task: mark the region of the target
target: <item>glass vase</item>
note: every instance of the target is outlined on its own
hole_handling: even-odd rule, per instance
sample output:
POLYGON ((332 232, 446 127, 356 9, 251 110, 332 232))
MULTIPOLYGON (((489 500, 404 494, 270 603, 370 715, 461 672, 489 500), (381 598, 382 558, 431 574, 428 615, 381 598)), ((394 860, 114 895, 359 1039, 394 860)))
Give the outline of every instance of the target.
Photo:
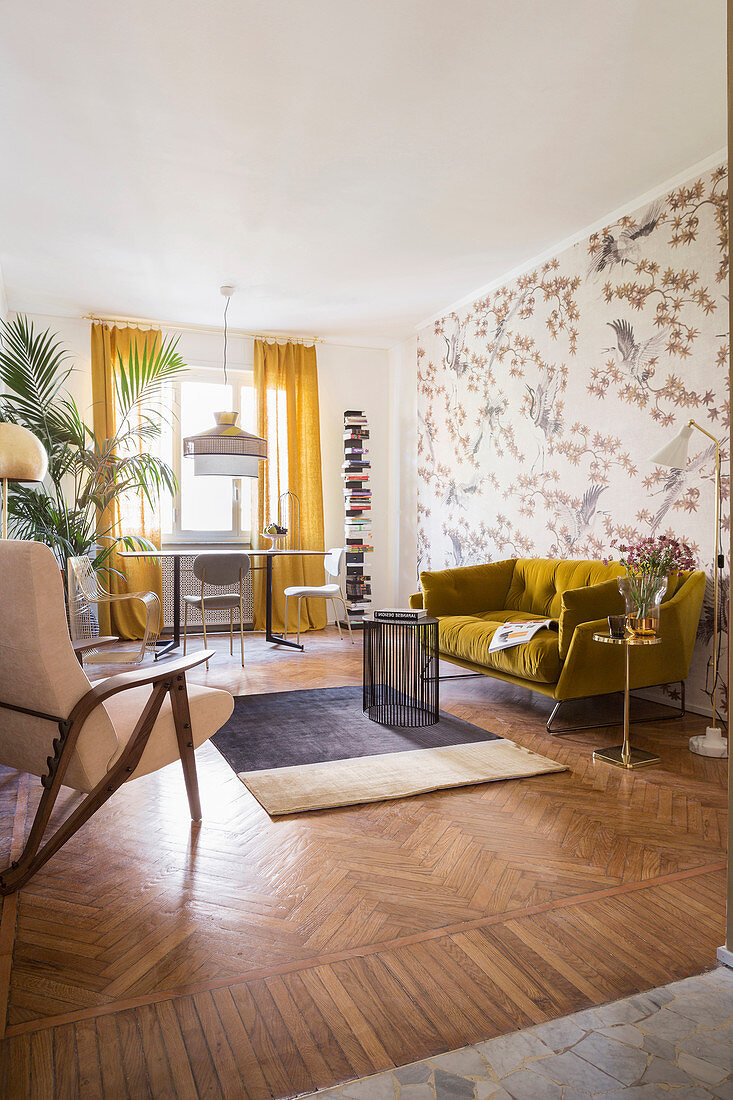
POLYGON ((625 577, 618 578, 618 587, 625 600, 626 606, 626 622, 629 633, 636 636, 653 636, 657 634, 659 626, 661 601, 667 589, 668 579, 666 575, 629 574, 625 577))

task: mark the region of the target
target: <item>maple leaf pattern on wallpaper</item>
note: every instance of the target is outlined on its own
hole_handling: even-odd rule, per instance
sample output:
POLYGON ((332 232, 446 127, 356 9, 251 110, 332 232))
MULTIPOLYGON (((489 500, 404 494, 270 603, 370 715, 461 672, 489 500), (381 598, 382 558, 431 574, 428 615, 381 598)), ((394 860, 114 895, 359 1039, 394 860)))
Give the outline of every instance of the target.
MULTIPOLYGON (((653 465, 648 458, 692 416, 718 437, 723 465, 723 531, 730 530, 727 466, 729 451, 728 335, 728 204, 726 167, 720 166, 608 225, 581 242, 420 331, 418 342, 418 547, 421 568, 442 568, 518 556, 601 558, 608 554, 611 540, 666 533, 687 539, 711 575, 714 504, 713 447, 697 432, 693 437, 689 464, 683 472, 653 465)), ((705 602, 688 689, 690 704, 704 707, 711 690, 709 666, 712 648, 712 581, 705 602)), ((727 616, 722 608, 719 648, 724 669, 727 616)), ((723 588, 727 601, 729 564, 723 588)))

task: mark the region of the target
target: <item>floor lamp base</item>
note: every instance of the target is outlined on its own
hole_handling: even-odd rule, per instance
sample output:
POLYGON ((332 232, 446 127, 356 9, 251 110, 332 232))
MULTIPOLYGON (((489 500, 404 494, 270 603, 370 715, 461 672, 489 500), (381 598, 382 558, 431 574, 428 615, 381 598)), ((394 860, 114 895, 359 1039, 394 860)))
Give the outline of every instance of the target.
POLYGON ((705 735, 698 735, 690 738, 689 745, 690 751, 703 756, 718 758, 728 758, 728 747, 727 740, 722 737, 720 727, 707 727, 705 735))

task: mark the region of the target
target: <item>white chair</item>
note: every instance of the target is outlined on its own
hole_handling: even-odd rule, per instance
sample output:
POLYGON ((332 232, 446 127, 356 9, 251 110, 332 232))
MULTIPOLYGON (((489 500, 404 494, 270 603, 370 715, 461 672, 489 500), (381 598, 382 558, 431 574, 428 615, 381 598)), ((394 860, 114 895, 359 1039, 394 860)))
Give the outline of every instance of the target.
MULTIPOLYGON (((241 650, 241 663, 244 668, 243 585, 250 572, 251 566, 249 555, 242 553, 222 554, 199 555, 194 559, 193 568, 194 575, 201 583, 200 596, 184 595, 184 636, 183 653, 186 654, 188 615, 188 607, 197 607, 202 617, 204 644, 207 649, 206 610, 229 610, 230 654, 233 655, 233 613, 238 607, 241 650), (238 592, 204 595, 205 584, 215 587, 226 587, 238 585, 238 592)), ((210 666, 207 659, 206 664, 207 671, 210 666)))
POLYGON ((28 541, 0 541, 0 765, 39 776, 43 791, 22 855, 0 873, 0 895, 12 893, 25 883, 102 806, 121 785, 181 759, 192 820, 202 819, 194 750, 225 724, 234 709, 230 692, 186 684, 186 672, 211 656, 207 651, 118 674, 91 685, 79 663, 68 630, 62 580, 57 561, 48 546, 28 541), (87 794, 44 844, 44 836, 62 784, 87 794))
POLYGON ((89 639, 93 642, 98 631, 99 614, 97 609, 96 622, 91 612, 91 605, 109 604, 125 600, 132 600, 142 604, 145 611, 145 622, 143 636, 139 643, 121 645, 114 648, 98 649, 93 646, 85 647, 84 660, 88 663, 118 664, 138 664, 142 662, 147 650, 154 653, 162 619, 160 601, 156 593, 150 592, 122 593, 112 593, 103 587, 89 556, 67 558, 69 622, 72 640, 76 643, 89 639))
POLYGON ((336 578, 338 583, 328 583, 321 586, 290 586, 284 589, 285 601, 285 623, 284 636, 287 637, 288 629, 288 598, 298 598, 297 615, 298 628, 296 641, 300 642, 301 603, 303 599, 319 598, 331 601, 335 616, 340 638, 342 638, 341 627, 336 607, 336 602, 341 603, 352 644, 354 641, 347 609, 341 585, 341 566, 346 550, 342 548, 331 548, 324 557, 324 568, 327 575, 336 578))

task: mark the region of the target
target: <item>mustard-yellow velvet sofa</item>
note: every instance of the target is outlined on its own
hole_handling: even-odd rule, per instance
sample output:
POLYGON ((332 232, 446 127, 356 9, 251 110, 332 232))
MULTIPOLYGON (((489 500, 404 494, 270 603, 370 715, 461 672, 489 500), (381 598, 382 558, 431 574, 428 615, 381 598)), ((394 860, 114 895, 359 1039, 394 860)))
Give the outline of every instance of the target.
MULTIPOLYGON (((584 560, 510 559, 486 564, 420 573, 421 591, 410 598, 410 607, 424 609, 439 620, 439 657, 461 667, 540 692, 559 702, 624 690, 624 648, 593 642, 593 631, 608 630, 607 615, 623 613, 625 605, 616 581, 623 572, 621 565, 584 560), (540 630, 529 643, 489 654, 489 643, 499 625, 510 620, 529 620, 549 617, 557 621, 558 630, 540 630)), ((684 682, 688 674, 705 590, 705 573, 695 571, 671 576, 660 614, 661 645, 635 648, 630 665, 630 688, 636 689, 681 681, 684 701, 684 682)), ((548 729, 556 711, 548 719, 548 729)))

